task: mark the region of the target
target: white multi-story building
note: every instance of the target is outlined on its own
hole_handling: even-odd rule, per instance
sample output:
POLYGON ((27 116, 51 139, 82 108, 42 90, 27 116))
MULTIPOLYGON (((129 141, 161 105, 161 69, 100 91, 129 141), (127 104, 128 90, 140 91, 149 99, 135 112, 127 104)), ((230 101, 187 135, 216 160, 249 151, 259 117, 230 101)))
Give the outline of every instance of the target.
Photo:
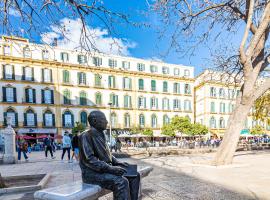
POLYGON ((12 124, 17 132, 27 134, 37 134, 41 133, 62 134, 66 130, 70 130, 77 121, 87 125, 87 116, 91 110, 99 109, 109 118, 109 107, 111 107, 112 128, 127 129, 138 126, 152 128, 159 131, 164 124, 169 123, 170 119, 176 115, 181 116, 187 116, 194 122, 194 68, 192 67, 126 57, 89 52, 72 51, 42 44, 29 43, 28 39, 3 36, 0 42, 0 85, 1 89, 0 96, 1 101, 0 112, 0 127, 4 128, 6 124, 6 116, 12 117, 12 124))

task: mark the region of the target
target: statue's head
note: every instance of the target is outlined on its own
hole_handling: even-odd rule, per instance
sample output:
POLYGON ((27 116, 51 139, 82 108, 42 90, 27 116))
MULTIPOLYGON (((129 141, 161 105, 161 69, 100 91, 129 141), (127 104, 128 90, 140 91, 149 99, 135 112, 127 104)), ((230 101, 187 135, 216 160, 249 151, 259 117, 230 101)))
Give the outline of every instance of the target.
POLYGON ((106 117, 103 112, 99 111, 92 111, 89 115, 88 117, 88 121, 91 127, 93 127, 100 131, 102 131, 106 129, 107 127, 108 122, 106 118, 106 117))

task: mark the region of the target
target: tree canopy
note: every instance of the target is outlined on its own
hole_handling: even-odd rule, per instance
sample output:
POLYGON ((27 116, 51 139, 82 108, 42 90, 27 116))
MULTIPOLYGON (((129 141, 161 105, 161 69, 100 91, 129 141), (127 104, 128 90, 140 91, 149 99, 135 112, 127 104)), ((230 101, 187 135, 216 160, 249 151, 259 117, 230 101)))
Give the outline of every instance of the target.
POLYGON ((80 122, 76 122, 76 124, 72 129, 72 134, 84 132, 82 131, 85 131, 86 127, 81 123, 80 122))
POLYGON ((259 125, 254 126, 251 130, 251 134, 256 135, 264 134, 265 133, 265 129, 261 126, 259 125))

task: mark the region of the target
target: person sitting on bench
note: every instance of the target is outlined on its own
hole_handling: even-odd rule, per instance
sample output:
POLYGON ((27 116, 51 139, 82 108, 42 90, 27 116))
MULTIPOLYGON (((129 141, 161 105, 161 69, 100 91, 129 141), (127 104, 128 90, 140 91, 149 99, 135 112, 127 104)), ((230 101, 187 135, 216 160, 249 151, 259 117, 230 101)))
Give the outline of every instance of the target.
POLYGON ((118 161, 114 156, 112 156, 108 146, 106 142, 105 136, 103 132, 107 127, 108 122, 104 114, 100 111, 92 111, 88 117, 88 121, 91 127, 90 129, 86 131, 79 135, 79 156, 80 166, 82 173, 82 181, 85 183, 98 185, 103 188, 113 191, 114 200, 137 200, 139 191, 140 179, 140 174, 137 172, 137 176, 127 177, 122 176, 127 171, 123 168, 128 167, 128 163, 118 161))

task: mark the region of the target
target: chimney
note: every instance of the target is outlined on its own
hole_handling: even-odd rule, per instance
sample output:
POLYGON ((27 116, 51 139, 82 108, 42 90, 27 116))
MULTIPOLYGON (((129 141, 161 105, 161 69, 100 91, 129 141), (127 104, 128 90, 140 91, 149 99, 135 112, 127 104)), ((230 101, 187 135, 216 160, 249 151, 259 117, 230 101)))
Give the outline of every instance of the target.
POLYGON ((57 46, 57 38, 54 38, 52 45, 53 46, 57 46))

